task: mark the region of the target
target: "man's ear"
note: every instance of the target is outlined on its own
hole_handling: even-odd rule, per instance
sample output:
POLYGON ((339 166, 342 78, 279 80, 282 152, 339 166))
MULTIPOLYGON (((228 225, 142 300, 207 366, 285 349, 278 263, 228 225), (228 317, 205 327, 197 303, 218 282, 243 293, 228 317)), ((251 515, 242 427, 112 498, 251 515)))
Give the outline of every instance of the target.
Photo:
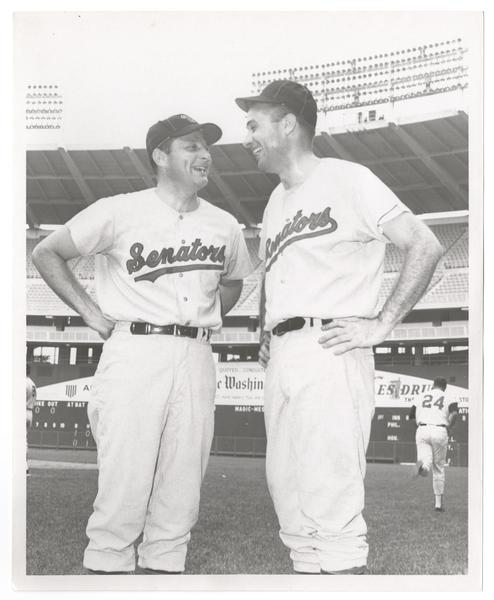
POLYGON ((152 157, 156 164, 161 167, 165 165, 167 160, 167 154, 157 147, 153 150, 152 157))
POLYGON ((295 129, 297 124, 297 120, 295 115, 291 113, 287 113, 283 118, 283 124, 284 130, 287 135, 290 135, 295 129))

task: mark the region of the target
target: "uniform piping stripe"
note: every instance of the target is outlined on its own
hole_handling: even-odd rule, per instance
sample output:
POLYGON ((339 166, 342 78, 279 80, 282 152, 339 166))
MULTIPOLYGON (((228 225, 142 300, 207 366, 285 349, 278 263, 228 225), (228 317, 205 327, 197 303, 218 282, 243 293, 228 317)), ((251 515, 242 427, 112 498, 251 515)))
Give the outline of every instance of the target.
MULTIPOLYGON (((378 226, 382 221, 382 220, 398 206, 399 205, 395 204, 387 211, 381 215, 378 221, 378 226)), ((402 212, 408 212, 406 209, 402 212)))
POLYGON ((218 270, 222 271, 224 269, 224 265, 220 264, 220 265, 207 264, 205 265, 190 265, 182 266, 166 267, 158 269, 134 278, 135 282, 142 281, 149 281, 153 282, 160 277, 164 275, 182 272, 198 270, 218 270))
POLYGON ((273 256, 269 263, 266 267, 265 271, 268 272, 283 250, 288 246, 293 243, 304 239, 316 237, 331 233, 337 229, 337 224, 328 229, 321 231, 317 231, 292 237, 286 241, 281 245, 273 256))

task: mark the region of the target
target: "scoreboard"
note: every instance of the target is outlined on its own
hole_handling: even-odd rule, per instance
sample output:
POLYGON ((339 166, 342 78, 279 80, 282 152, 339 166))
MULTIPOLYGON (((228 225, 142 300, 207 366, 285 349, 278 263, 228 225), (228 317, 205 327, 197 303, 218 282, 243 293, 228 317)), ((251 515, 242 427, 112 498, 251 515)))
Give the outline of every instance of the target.
POLYGON ((36 402, 33 412, 32 426, 28 431, 28 445, 35 445, 80 448, 92 448, 96 447, 91 431, 87 415, 87 401, 45 401, 41 400, 36 402))

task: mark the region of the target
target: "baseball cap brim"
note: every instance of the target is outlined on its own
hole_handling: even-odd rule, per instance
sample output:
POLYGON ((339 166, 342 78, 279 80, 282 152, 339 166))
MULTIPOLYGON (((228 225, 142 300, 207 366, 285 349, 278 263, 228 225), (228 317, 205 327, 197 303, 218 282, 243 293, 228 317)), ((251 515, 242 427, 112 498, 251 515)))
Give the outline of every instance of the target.
POLYGON ((242 97, 234 99, 236 103, 245 113, 251 108, 252 104, 257 103, 278 104, 282 103, 280 101, 276 101, 271 98, 262 97, 262 93, 261 95, 249 97, 242 97))
POLYGON ((202 124, 196 123, 187 126, 181 129, 177 134, 178 135, 168 136, 171 138, 183 137, 184 136, 195 131, 199 130, 203 133, 204 139, 209 146, 217 142, 221 137, 223 132, 220 127, 212 123, 204 123, 202 124))

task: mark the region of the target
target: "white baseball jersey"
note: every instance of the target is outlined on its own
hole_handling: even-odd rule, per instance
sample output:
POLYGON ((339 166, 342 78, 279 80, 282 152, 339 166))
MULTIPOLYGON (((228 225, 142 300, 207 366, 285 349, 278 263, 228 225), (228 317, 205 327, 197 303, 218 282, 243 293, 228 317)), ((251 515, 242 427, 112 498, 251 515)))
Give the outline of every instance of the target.
POLYGON ((33 409, 35 404, 37 395, 36 386, 30 377, 26 377, 26 409, 31 410, 33 409))
POLYGON ((410 210, 368 168, 352 162, 329 158, 320 160, 314 171, 300 186, 287 190, 280 183, 273 192, 264 213, 259 256, 266 264, 266 329, 270 330, 281 321, 296 316, 327 318, 337 318, 354 316, 371 318, 376 315, 387 239, 381 229, 381 225, 410 210))
POLYGON ((449 426, 449 421, 450 407, 452 403, 448 402, 445 391, 435 388, 422 395, 420 400, 415 403, 414 405, 416 409, 415 416, 416 422, 433 425, 442 425, 449 426))
POLYGON ((98 303, 105 316, 114 321, 143 321, 158 325, 175 324, 195 326, 219 330, 221 326, 221 311, 218 284, 222 279, 236 280, 245 278, 253 269, 239 224, 230 214, 199 198, 199 208, 190 212, 180 213, 165 204, 157 195, 155 187, 138 192, 100 199, 72 218, 67 224, 76 247, 82 256, 96 254, 96 290, 98 303))

